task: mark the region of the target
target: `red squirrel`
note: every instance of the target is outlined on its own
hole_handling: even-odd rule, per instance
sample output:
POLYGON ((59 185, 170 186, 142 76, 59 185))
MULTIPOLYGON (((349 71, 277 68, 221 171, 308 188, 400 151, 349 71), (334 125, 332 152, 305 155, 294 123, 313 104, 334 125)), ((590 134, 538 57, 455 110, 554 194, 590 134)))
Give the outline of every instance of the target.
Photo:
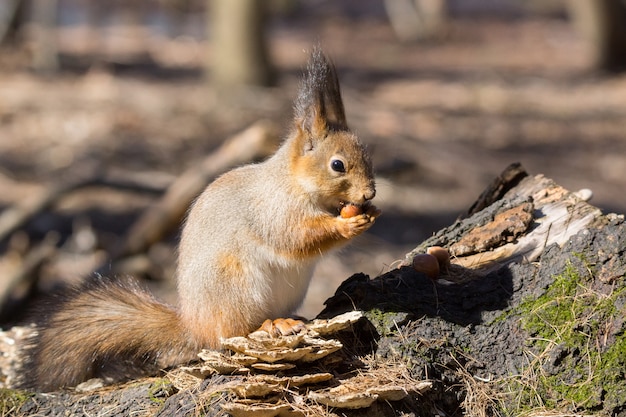
POLYGON ((207 187, 194 203, 183 228, 179 249, 177 280, 180 307, 176 309, 162 303, 136 285, 104 279, 93 280, 81 287, 69 290, 50 306, 25 354, 23 387, 44 391, 73 386, 94 377, 116 381, 156 372, 161 369, 194 360, 202 348, 220 349, 220 339, 248 334, 269 318, 279 318, 264 324, 285 333, 297 330, 303 322, 283 318, 294 311, 303 300, 316 262, 322 254, 345 243, 370 228, 381 212, 369 202, 375 197, 375 185, 371 161, 365 147, 348 128, 335 69, 318 47, 311 54, 295 103, 292 129, 276 153, 264 162, 240 167, 222 175, 207 187), (349 218, 338 214, 345 205, 356 205, 360 209, 349 218))

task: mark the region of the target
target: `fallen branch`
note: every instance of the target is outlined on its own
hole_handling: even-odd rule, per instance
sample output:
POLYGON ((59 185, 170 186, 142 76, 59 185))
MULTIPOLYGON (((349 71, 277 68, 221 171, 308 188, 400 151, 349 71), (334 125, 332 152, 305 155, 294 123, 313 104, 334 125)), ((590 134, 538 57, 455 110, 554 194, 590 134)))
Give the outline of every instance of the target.
POLYGON ((161 200, 146 210, 130 229, 126 235, 125 242, 119 253, 113 255, 113 260, 137 254, 145 251, 152 245, 161 240, 170 233, 178 228, 190 204, 214 178, 231 168, 248 162, 266 157, 274 151, 278 144, 277 128, 269 121, 261 121, 254 124, 242 132, 227 140, 214 152, 197 165, 192 166, 170 185, 161 200))
POLYGON ((77 189, 87 186, 93 185, 97 178, 101 176, 98 169, 88 168, 86 172, 75 175, 70 181, 48 187, 36 194, 18 204, 3 211, 0 215, 0 242, 4 241, 14 232, 26 224, 31 219, 40 213, 53 205, 65 195, 77 189))
POLYGON ((65 181, 45 188, 40 192, 3 211, 0 215, 0 242, 6 240, 17 230, 23 227, 39 214, 53 206, 69 194, 82 188, 101 186, 116 189, 148 193, 162 193, 173 182, 173 178, 166 173, 158 172, 141 173, 118 170, 114 170, 105 173, 99 168, 89 167, 85 169, 80 168, 72 171, 72 177, 69 181, 65 181))
POLYGON ((3 276, 4 284, 0 290, 0 317, 4 318, 4 316, 11 313, 16 304, 19 304, 21 299, 28 294, 37 281, 38 271, 44 263, 45 263, 56 254, 56 246, 61 237, 55 232, 49 232, 42 242, 38 243, 35 247, 31 248, 22 260, 20 268, 15 270, 13 273, 3 276))

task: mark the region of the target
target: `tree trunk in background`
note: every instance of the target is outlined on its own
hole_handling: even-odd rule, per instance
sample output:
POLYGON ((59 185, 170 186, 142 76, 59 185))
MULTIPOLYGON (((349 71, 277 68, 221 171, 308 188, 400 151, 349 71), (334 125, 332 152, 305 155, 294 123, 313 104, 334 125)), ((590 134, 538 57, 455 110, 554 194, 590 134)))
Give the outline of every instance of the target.
POLYGON ((569 11, 576 27, 589 44, 593 54, 594 65, 599 69, 617 71, 626 69, 626 1, 622 0, 569 0, 569 11))
POLYGON ((36 23, 35 40, 34 38, 35 47, 33 51, 32 62, 32 66, 37 72, 44 73, 56 73, 59 69, 58 47, 57 36, 57 24, 58 0, 37 0, 32 3, 32 9, 33 19, 36 23))
POLYGON ((0 44, 7 43, 16 43, 18 32, 23 23, 24 19, 25 3, 21 0, 6 0, 4 7, 0 9, 0 44))
POLYGON ((447 4, 446 0, 385 0, 384 2, 386 11, 391 24, 397 37, 403 41, 415 41, 435 38, 441 34, 442 30, 445 25, 447 16, 447 4))
POLYGON ((209 30, 212 41, 212 53, 207 63, 207 68, 215 85, 221 88, 249 85, 266 86, 273 82, 273 71, 270 64, 267 42, 264 29, 266 17, 266 2, 255 0, 208 0, 209 30))

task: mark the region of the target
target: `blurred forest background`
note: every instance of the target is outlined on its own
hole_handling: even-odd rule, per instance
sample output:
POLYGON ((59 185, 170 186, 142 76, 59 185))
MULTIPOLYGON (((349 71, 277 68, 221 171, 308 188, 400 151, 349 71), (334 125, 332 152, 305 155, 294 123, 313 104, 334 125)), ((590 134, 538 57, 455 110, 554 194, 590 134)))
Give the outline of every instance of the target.
MULTIPOLYGON (((290 127, 291 105, 308 51, 318 41, 337 64, 349 124, 371 148, 379 178, 377 203, 385 213, 369 233, 346 250, 322 260, 301 314, 313 317, 341 281, 356 271, 377 276, 425 238, 455 220, 509 163, 519 161, 533 174, 542 173, 573 191, 587 187, 595 193, 592 202, 606 212, 626 213, 626 74, 626 2, 619 0, 313 0, 309 1, 201 0, 4 0, 0 5, 0 303, 3 323, 21 318, 25 296, 100 273, 138 276, 163 298, 175 304, 174 277, 177 231, 150 238, 133 253, 123 253, 140 216, 161 200, 169 186, 185 176, 201 182, 210 175, 195 175, 207 167, 237 162, 238 150, 214 153, 223 143, 259 120, 270 120, 245 134, 279 137, 290 127)), ((186 198, 171 197, 186 208, 186 198)))

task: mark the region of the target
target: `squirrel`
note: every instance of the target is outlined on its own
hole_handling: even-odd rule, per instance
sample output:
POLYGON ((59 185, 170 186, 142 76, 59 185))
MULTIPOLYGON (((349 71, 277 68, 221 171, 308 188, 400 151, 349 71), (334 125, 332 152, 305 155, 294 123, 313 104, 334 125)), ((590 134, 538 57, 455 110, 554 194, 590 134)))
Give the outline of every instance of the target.
POLYGON ((304 325, 300 320, 286 319, 301 303, 307 290, 315 263, 324 253, 343 244, 370 228, 381 213, 371 202, 375 195, 375 184, 371 160, 366 148, 348 128, 335 67, 318 46, 311 53, 294 107, 294 123, 288 135, 274 155, 264 161, 236 168, 220 176, 205 189, 192 205, 182 231, 177 269, 178 309, 163 304, 137 285, 101 278, 69 290, 40 310, 44 316, 29 346, 25 346, 21 388, 49 391, 72 386, 96 377, 115 382, 141 376, 196 359, 203 348, 219 349, 221 338, 246 335, 260 326, 285 334, 298 331, 304 325), (357 205, 360 213, 347 218, 338 214, 344 205, 357 205))

